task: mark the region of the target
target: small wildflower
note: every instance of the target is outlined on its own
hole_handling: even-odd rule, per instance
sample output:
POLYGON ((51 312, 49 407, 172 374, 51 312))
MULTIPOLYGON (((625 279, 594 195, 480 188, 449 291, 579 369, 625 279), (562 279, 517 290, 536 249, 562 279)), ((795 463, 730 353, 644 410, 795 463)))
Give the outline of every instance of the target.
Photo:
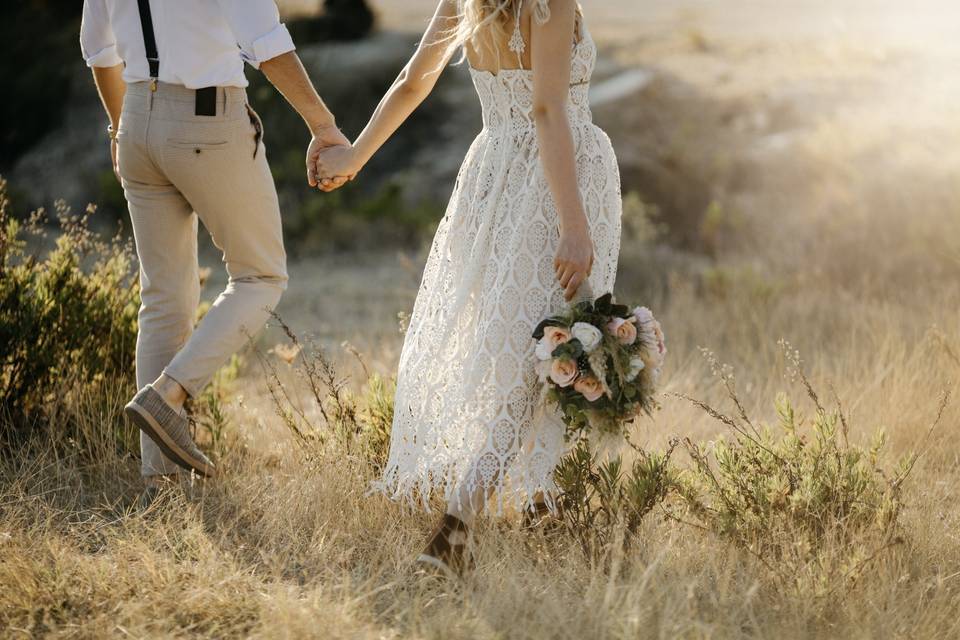
POLYGON ((296 357, 300 354, 301 350, 300 345, 292 344, 278 343, 268 352, 273 354, 288 364, 292 364, 296 357))

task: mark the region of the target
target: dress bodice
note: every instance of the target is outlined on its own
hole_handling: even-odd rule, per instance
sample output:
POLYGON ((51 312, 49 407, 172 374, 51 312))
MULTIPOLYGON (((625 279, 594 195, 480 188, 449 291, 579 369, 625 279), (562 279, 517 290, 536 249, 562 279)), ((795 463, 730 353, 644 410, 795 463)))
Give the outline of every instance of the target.
MULTIPOLYGON (((534 126, 533 115, 533 86, 534 72, 529 69, 503 69, 496 73, 476 69, 471 66, 471 75, 481 103, 484 129, 488 132, 510 131, 517 132, 525 131, 534 126)), ((584 122, 593 122, 589 104, 589 87, 597 56, 597 47, 587 29, 583 28, 578 42, 573 45, 570 80, 570 96, 568 104, 568 115, 572 125, 584 122)))

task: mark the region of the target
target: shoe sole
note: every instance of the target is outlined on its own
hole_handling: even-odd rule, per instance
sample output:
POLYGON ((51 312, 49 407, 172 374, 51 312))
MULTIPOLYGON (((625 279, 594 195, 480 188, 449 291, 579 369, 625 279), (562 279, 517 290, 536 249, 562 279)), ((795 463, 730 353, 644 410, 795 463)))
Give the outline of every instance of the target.
POLYGON ((216 471, 214 467, 192 456, 176 443, 157 422, 150 413, 135 403, 128 403, 124 409, 125 415, 158 446, 169 459, 186 470, 195 472, 205 478, 211 478, 216 476, 216 471))

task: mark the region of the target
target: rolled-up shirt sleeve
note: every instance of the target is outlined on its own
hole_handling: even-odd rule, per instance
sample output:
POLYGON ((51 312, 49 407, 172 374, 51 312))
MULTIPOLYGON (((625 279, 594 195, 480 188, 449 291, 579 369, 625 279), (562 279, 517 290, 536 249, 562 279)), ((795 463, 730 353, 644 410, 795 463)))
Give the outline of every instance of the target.
POLYGON ((123 62, 117 51, 116 40, 111 26, 109 14, 106 7, 105 0, 84 0, 80 36, 81 51, 88 67, 113 67, 123 62))
POLYGON ((280 21, 278 10, 274 0, 218 0, 224 14, 237 40, 243 59, 256 68, 263 62, 296 49, 287 28, 280 21))

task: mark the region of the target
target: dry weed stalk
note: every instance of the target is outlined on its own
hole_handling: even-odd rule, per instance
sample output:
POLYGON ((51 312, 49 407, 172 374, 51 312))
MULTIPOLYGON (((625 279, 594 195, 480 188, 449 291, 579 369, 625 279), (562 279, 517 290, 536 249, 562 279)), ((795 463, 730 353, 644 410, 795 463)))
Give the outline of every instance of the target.
POLYGON ((367 376, 365 383, 365 395, 360 397, 349 390, 350 378, 341 375, 319 346, 311 340, 304 342, 277 313, 272 312, 273 319, 280 327, 292 346, 289 359, 298 380, 302 381, 309 391, 310 407, 316 410, 319 418, 312 416, 294 390, 283 381, 276 362, 254 344, 253 350, 265 375, 268 390, 275 412, 294 436, 295 440, 310 460, 319 460, 331 452, 341 453, 359 462, 362 469, 378 469, 385 463, 386 449, 389 443, 389 425, 392 421, 392 383, 385 381, 376 374, 371 375, 359 351, 351 347, 345 347, 360 363, 367 376))

